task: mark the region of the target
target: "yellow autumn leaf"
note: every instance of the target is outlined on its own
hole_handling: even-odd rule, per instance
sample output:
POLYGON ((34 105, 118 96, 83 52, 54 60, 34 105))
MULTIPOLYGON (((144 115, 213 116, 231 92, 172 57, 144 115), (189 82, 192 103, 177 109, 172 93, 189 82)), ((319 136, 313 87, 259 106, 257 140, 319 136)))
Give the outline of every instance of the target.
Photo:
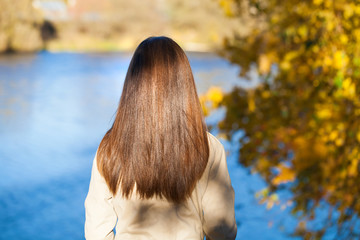
POLYGON ((340 131, 343 131, 345 128, 345 124, 344 123, 340 123, 337 125, 337 129, 340 131))
POLYGON ((218 107, 219 103, 223 100, 223 93, 220 87, 211 87, 208 91, 206 95, 207 100, 211 102, 212 103, 212 107, 214 108, 218 107))
POLYGON ((356 87, 355 83, 352 82, 351 78, 347 78, 343 81, 342 85, 343 93, 343 95, 349 98, 351 98, 355 96, 356 92, 356 87))
POLYGON ((352 177, 356 176, 358 173, 358 167, 360 159, 358 158, 354 158, 350 160, 352 161, 351 162, 348 168, 348 175, 352 177))
POLYGON ((308 34, 308 29, 306 25, 303 25, 299 27, 297 31, 297 32, 300 36, 302 39, 306 39, 308 34))
POLYGON ((276 15, 272 16, 270 20, 272 24, 274 24, 278 23, 280 19, 279 15, 276 15))
POLYGON ((332 141, 334 141, 338 136, 338 131, 337 130, 333 130, 330 134, 329 136, 329 140, 332 141))
POLYGON ((262 74, 266 74, 270 72, 271 63, 269 58, 264 54, 261 54, 259 57, 259 73, 262 74))
POLYGON ((323 3, 323 0, 313 0, 313 2, 315 5, 319 5, 323 3))
POLYGON ((281 164, 276 168, 279 170, 279 174, 274 178, 272 179, 272 183, 275 185, 283 184, 284 183, 292 182, 295 180, 296 174, 295 176, 295 171, 289 167, 286 166, 282 164, 281 164))
POLYGON ((332 60, 329 56, 325 56, 324 61, 323 59, 323 64, 326 66, 331 66, 333 61, 332 60))
POLYGON ((314 150, 313 149, 313 154, 316 155, 317 158, 322 159, 326 158, 328 150, 327 146, 322 141, 318 141, 312 146, 314 150))
POLYGON ((266 208, 269 209, 270 209, 275 205, 273 204, 278 204, 280 203, 279 196, 275 193, 270 193, 269 188, 268 189, 267 187, 263 189, 257 192, 256 191, 255 197, 260 200, 259 201, 260 204, 266 204, 266 208))
POLYGON ((336 186, 332 184, 328 184, 330 185, 326 185, 325 188, 327 192, 331 193, 335 191, 336 190, 336 186))
POLYGON ((350 152, 349 157, 350 159, 355 158, 359 158, 360 157, 359 152, 359 150, 355 148, 353 150, 352 148, 351 154, 350 152))
POLYGON ((317 110, 316 114, 318 118, 323 119, 327 119, 331 117, 332 115, 332 113, 330 109, 326 108, 321 108, 317 110))
POLYGON ((268 210, 272 208, 275 204, 279 204, 280 203, 279 198, 277 194, 274 193, 272 194, 267 198, 266 199, 266 207, 268 210))
POLYGON ((289 51, 291 52, 287 52, 284 57, 285 62, 286 61, 290 61, 297 57, 300 54, 299 51, 289 51))
POLYGON ((282 61, 280 64, 280 68, 285 71, 289 70, 290 68, 291 70, 291 63, 290 65, 289 61, 282 61))
POLYGON ((325 8, 331 8, 333 4, 333 0, 326 0, 324 1, 325 5, 325 8))
POLYGON ((250 97, 248 100, 248 108, 249 112, 254 112, 256 108, 255 102, 253 97, 250 97))
POLYGON ((342 68, 347 66, 349 60, 345 52, 339 50, 334 53, 333 62, 333 67, 336 69, 342 69, 342 68))
POLYGON ((346 4, 344 8, 344 18, 347 19, 348 19, 354 15, 354 5, 352 4, 346 4))
POLYGON ((343 34, 340 35, 340 40, 342 44, 347 44, 348 43, 348 39, 347 35, 343 34))
POLYGON ((262 91, 262 94, 261 94, 263 98, 267 99, 268 98, 269 98, 271 94, 270 95, 270 91, 266 90, 262 91))
POLYGON ((338 147, 342 146, 344 143, 344 139, 343 138, 339 138, 335 140, 335 145, 338 147))
POLYGON ((224 11, 227 16, 233 16, 234 14, 233 10, 232 9, 232 5, 235 3, 231 0, 220 0, 220 5, 224 11))
POLYGON ((314 53, 318 53, 320 49, 321 48, 317 45, 314 45, 312 48, 312 49, 314 53))
POLYGON ((327 31, 329 31, 329 32, 333 30, 335 26, 334 22, 328 20, 326 26, 327 31))
POLYGON ((267 188, 260 189, 262 190, 256 192, 255 195, 256 198, 264 198, 268 196, 269 194, 269 188, 265 187, 267 188))
POLYGON ((356 28, 358 29, 354 29, 352 33, 355 38, 356 41, 360 41, 360 28, 356 28))

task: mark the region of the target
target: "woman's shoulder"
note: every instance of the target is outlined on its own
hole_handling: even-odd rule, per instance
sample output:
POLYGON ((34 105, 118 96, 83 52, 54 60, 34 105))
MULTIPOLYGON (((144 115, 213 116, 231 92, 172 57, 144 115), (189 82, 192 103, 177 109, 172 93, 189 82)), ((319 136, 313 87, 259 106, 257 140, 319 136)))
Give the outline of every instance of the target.
POLYGON ((222 151, 224 148, 221 142, 213 135, 209 132, 207 132, 208 136, 209 144, 210 151, 222 151))
POLYGON ((209 148, 209 154, 207 170, 208 171, 211 169, 214 164, 217 165, 222 161, 225 161, 226 156, 223 144, 218 140, 215 136, 208 132, 209 148))

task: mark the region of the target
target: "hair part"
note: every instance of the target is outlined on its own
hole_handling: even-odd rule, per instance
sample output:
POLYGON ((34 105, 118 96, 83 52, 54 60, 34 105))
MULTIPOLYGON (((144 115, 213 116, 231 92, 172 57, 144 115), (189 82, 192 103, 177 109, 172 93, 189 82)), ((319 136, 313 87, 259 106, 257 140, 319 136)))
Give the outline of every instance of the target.
POLYGON ((114 195, 120 190, 123 197, 129 198, 135 189, 140 198, 147 199, 157 196, 176 203, 183 201, 190 196, 197 182, 202 175, 208 162, 209 150, 207 132, 190 65, 186 55, 179 45, 169 38, 165 37, 150 37, 143 41, 136 49, 129 66, 114 123, 105 135, 100 144, 97 155, 97 165, 110 190, 114 195))

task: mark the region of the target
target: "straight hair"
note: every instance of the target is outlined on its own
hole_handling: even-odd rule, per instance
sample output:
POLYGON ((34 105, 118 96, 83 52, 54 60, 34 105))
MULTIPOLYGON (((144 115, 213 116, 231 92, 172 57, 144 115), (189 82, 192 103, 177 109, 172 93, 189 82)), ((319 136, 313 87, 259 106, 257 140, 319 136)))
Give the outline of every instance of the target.
POLYGON ((209 154, 209 146, 206 126, 197 93, 191 68, 186 55, 179 45, 171 39, 166 37, 149 37, 136 48, 127 72, 121 97, 114 122, 101 141, 97 154, 97 164, 99 171, 104 178, 112 194, 116 195, 119 189, 123 197, 129 198, 134 190, 142 200, 154 197, 164 198, 175 203, 179 203, 185 200, 190 196, 207 165, 209 154))

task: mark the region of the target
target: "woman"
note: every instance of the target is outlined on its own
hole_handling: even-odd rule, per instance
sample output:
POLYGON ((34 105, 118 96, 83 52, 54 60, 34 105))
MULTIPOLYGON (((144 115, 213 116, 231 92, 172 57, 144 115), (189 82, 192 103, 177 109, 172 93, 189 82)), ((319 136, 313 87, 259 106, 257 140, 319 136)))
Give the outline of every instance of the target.
POLYGON ((209 239, 235 239, 237 229, 234 214, 234 194, 227 169, 224 148, 216 138, 207 132, 188 59, 182 49, 172 40, 166 37, 150 37, 142 42, 135 51, 126 76, 123 90, 114 123, 101 142, 94 160, 89 190, 85 203, 86 212, 85 233, 86 239, 172 239, 204 239, 204 234, 209 239))

